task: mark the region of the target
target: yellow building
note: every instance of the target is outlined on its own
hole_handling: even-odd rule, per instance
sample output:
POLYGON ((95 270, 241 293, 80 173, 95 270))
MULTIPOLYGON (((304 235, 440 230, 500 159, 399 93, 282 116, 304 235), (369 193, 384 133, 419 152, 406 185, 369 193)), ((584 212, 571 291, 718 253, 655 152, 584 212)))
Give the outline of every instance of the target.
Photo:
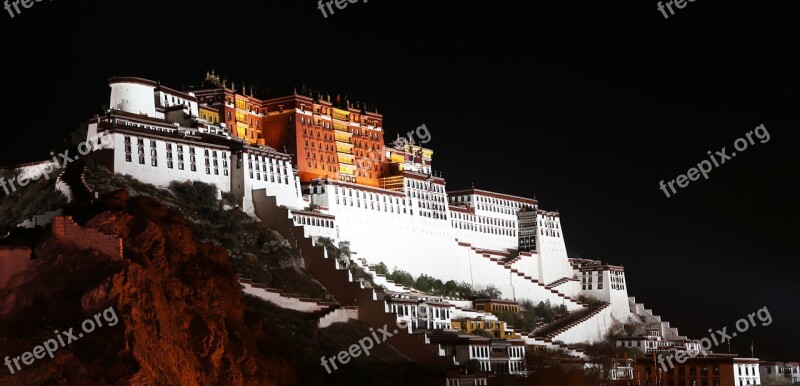
POLYGON ((220 115, 218 111, 207 107, 201 106, 199 109, 200 118, 205 120, 213 124, 220 124, 220 115))
POLYGON ((468 334, 472 334, 476 331, 485 331, 490 333, 494 337, 498 339, 520 339, 521 337, 512 331, 507 331, 506 323, 502 321, 495 321, 479 319, 456 319, 451 321, 452 328, 458 330, 462 331, 468 334))
POLYGON ((519 302, 509 300, 489 299, 477 299, 473 301, 475 309, 496 314, 500 312, 505 310, 514 313, 520 312, 519 302))

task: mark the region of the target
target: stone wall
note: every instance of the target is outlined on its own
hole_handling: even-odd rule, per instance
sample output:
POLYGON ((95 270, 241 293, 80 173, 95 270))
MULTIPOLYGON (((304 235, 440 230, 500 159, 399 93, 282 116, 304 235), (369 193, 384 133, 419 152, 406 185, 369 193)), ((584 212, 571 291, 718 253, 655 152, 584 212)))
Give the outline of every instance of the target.
POLYGON ((54 237, 60 241, 73 244, 80 248, 97 250, 106 255, 111 257, 114 261, 122 260, 123 254, 122 238, 105 234, 93 229, 82 228, 75 223, 70 216, 59 216, 54 219, 52 230, 54 237))

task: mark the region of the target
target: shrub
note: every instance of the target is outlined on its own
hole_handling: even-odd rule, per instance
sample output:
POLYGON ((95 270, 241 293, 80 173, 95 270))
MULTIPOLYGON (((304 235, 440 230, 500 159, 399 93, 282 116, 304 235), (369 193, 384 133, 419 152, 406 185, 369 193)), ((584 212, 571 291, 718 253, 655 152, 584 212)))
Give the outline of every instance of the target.
POLYGON ((370 265, 370 269, 374 270, 377 274, 385 275, 389 275, 388 268, 385 264, 381 262, 381 263, 374 265, 370 265))
POLYGON ((587 304, 591 308, 597 308, 607 303, 597 298, 596 297, 584 295, 579 295, 578 300, 583 302, 587 304))

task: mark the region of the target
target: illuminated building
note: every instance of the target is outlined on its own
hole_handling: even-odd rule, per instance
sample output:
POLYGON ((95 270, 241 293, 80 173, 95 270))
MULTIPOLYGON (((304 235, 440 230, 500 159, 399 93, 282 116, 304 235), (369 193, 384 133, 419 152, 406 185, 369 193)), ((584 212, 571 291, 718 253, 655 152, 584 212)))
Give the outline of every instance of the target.
POLYGON ((507 324, 503 321, 472 318, 462 318, 452 320, 452 328, 467 334, 472 334, 478 331, 483 331, 487 332, 497 339, 519 339, 520 336, 507 328, 507 324))
POLYGON ((338 96, 332 103, 330 96, 318 94, 314 97, 296 93, 292 95, 264 100, 263 105, 265 110, 266 144, 277 149, 282 149, 295 156, 301 180, 306 183, 318 178, 324 178, 362 185, 377 187, 381 178, 388 171, 384 153, 383 117, 379 113, 369 111, 347 100, 342 101, 338 96))
POLYGON ((475 299, 474 302, 474 309, 481 310, 497 314, 503 311, 508 311, 514 313, 518 313, 520 310, 519 303, 515 301, 502 300, 498 299, 475 299))
POLYGON ((227 131, 235 138, 243 139, 252 144, 264 145, 262 128, 264 115, 263 102, 253 96, 254 91, 251 86, 249 96, 245 85, 241 85, 241 90, 237 89, 236 83, 231 83, 229 88, 227 80, 221 80, 219 76, 212 72, 207 74, 206 78, 202 83, 201 87, 193 91, 203 110, 203 118, 215 124, 222 123, 227 131))
MULTIPOLYGON (((97 159, 115 173, 130 175, 144 182, 164 187, 175 181, 200 181, 216 185, 221 193, 231 193, 244 212, 260 217, 269 226, 271 221, 287 222, 303 228, 303 235, 351 242, 351 248, 368 264, 383 263, 417 276, 425 274, 445 282, 466 283, 478 290, 494 285, 510 303, 490 302, 506 306, 526 300, 565 307, 569 312, 583 311, 585 315, 553 333, 552 340, 570 344, 604 341, 613 325, 636 317, 661 325, 662 337, 676 336, 678 331, 628 295, 623 268, 587 259, 568 259, 560 213, 541 209, 537 199, 479 189, 449 190, 441 173, 433 168, 433 150, 401 141, 385 146, 383 116, 357 103, 304 90, 287 95, 260 99, 253 88, 226 82, 211 71, 200 87, 181 92, 141 78, 114 78, 109 81, 111 92, 109 111, 90 120, 88 138, 104 132, 113 136, 114 148, 97 152, 97 159), (610 304, 591 310, 577 297, 591 295, 610 304), (271 218, 268 214, 283 211, 280 218, 271 218)), ((420 330, 450 327, 449 299, 429 303, 434 318, 415 317, 418 300, 398 298, 390 302, 396 312, 412 311, 409 318, 420 330)), ((526 344, 547 346, 551 343, 520 334, 526 344)), ((508 363, 511 372, 523 370, 513 361, 508 363)), ((461 319, 465 310, 452 310, 461 319)))

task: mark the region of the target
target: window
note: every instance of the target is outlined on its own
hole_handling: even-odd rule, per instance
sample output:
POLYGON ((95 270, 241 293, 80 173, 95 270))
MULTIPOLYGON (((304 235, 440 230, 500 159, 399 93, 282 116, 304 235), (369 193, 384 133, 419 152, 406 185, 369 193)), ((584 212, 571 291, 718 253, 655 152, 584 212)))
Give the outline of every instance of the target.
POLYGON ((131 137, 130 139, 129 135, 124 137, 125 149, 125 161, 128 162, 132 162, 131 137))
POLYGON ((137 144, 139 160, 139 164, 145 164, 144 149, 144 143, 143 139, 138 139, 137 144))
POLYGON ((174 166, 173 161, 172 144, 168 143, 166 144, 167 158, 167 165, 169 169, 173 169, 174 166))

